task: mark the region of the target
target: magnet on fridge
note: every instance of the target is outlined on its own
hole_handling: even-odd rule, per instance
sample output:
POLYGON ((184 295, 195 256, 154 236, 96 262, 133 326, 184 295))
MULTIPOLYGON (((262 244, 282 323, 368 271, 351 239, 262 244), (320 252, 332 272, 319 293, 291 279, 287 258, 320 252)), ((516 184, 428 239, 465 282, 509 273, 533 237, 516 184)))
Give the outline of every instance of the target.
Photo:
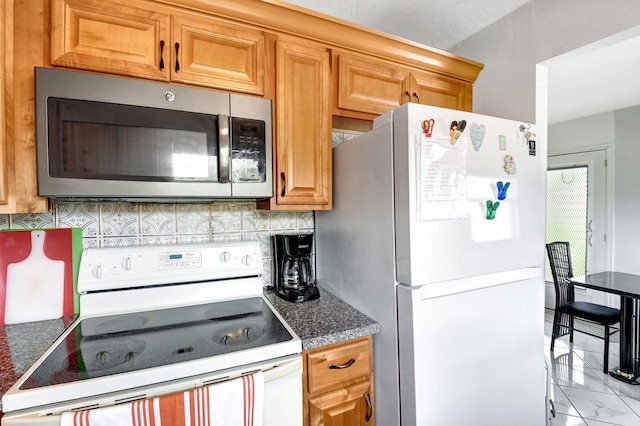
POLYGON ((466 126, 466 120, 457 121, 453 120, 450 126, 450 134, 451 140, 449 144, 454 145, 460 137, 466 126))
POLYGON ((504 165, 503 167, 505 172, 509 175, 514 175, 516 172, 516 166, 514 157, 510 154, 506 154, 504 157, 504 165))
POLYGON ((487 200, 486 202, 487 210, 486 215, 486 219, 491 220, 495 218, 496 211, 500 204, 500 202, 499 201, 493 202, 491 200, 487 200))
POLYGON ((502 181, 498 181, 497 184, 498 194, 497 196, 498 200, 505 200, 507 195, 507 190, 510 186, 510 182, 503 183, 502 181))
POLYGON ((435 120, 431 118, 432 119, 424 120, 422 124, 422 125, 424 132, 427 137, 431 137, 434 128, 435 120))
POLYGON ((470 129, 470 137, 473 147, 476 152, 479 151, 485 137, 486 129, 484 124, 480 124, 472 123, 470 129))

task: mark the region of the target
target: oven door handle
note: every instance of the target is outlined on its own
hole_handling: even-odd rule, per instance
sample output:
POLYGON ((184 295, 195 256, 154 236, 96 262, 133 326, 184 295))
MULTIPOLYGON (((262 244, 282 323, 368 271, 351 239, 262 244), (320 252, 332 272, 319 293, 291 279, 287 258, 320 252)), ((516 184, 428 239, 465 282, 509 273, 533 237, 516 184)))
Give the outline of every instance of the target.
POLYGON ((230 119, 228 115, 224 114, 219 114, 218 119, 218 129, 219 127, 218 136, 218 179, 220 183, 228 183, 230 180, 230 164, 231 148, 229 126, 230 128, 230 119))

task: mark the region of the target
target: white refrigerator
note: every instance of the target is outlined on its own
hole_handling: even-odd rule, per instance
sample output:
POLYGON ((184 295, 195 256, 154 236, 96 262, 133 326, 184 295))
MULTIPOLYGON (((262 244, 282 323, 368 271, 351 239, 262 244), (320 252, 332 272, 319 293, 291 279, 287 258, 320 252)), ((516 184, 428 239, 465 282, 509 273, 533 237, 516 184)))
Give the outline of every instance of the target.
POLYGON ((319 283, 381 324, 381 333, 374 336, 375 415, 377 425, 428 426, 532 426, 545 424, 544 304, 544 277, 546 141, 537 140, 534 125, 453 110, 408 103, 375 119, 373 130, 334 147, 334 210, 316 213, 316 270, 319 283))

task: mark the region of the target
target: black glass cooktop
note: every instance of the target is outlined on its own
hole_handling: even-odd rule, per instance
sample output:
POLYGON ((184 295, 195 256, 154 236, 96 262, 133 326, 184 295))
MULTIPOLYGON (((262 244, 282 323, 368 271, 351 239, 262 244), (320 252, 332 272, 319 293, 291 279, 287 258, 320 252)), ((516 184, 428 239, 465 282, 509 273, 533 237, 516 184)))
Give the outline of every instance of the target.
POLYGON ((260 297, 199 305, 81 319, 73 330, 55 348, 20 387, 21 390, 30 389, 134 371, 200 359, 290 341, 293 337, 260 297))

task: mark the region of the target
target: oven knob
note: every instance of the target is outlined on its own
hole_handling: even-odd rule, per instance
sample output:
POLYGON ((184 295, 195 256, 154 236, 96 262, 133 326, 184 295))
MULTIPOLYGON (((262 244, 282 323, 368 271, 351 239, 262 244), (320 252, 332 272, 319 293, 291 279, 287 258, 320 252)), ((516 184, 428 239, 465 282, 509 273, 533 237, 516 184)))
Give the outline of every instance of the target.
POLYGON ((108 275, 109 269, 109 268, 101 263, 94 268, 93 273, 94 277, 98 279, 100 279, 104 278, 108 275))
POLYGON ((96 360, 100 365, 104 365, 108 362, 111 357, 111 356, 110 352, 106 351, 101 351, 96 354, 96 360))
POLYGON ((244 266, 248 266, 252 265, 254 260, 252 256, 250 255, 246 255, 242 257, 241 261, 244 266))
POLYGON ((227 252, 229 251, 225 251, 221 253, 219 257, 221 262, 225 263, 230 261, 231 259, 231 253, 227 252))
POLYGON ((130 255, 123 259, 122 263, 122 267, 126 270, 132 270, 134 267, 136 262, 134 257, 130 255))

